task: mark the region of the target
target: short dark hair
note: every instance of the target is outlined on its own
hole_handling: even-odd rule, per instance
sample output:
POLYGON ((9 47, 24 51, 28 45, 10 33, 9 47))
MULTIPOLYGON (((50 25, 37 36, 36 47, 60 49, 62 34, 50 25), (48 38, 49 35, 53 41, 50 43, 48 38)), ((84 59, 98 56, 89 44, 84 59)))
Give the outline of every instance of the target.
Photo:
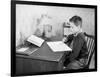
POLYGON ((76 15, 74 16, 73 17, 69 19, 69 21, 74 23, 77 27, 79 24, 81 28, 82 26, 82 18, 76 15))

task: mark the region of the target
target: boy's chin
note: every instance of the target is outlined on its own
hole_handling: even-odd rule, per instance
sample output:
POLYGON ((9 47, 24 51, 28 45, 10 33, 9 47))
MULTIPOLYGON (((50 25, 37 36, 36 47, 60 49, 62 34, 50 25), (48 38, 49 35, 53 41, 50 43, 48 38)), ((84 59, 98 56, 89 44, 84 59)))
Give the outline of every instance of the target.
POLYGON ((67 35, 71 35, 76 33, 75 32, 71 32, 67 35))
POLYGON ((68 33, 68 37, 70 35, 73 35, 73 33, 69 34, 68 33))
POLYGON ((72 32, 69 34, 67 35, 72 35, 76 34, 76 32, 72 32))

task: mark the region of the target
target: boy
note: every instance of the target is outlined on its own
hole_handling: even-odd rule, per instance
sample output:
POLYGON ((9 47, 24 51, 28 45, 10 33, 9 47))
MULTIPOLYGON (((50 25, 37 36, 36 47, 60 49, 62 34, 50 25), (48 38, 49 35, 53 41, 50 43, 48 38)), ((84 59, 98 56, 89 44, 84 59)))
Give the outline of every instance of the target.
POLYGON ((88 56, 88 52, 85 39, 84 33, 82 33, 82 28, 81 30, 82 26, 82 18, 78 16, 73 16, 73 17, 69 19, 69 23, 67 23, 67 26, 69 26, 71 31, 71 35, 69 35, 69 36, 64 38, 63 41, 64 42, 72 48, 72 52, 69 56, 68 55, 66 59, 67 59, 69 59, 67 60, 65 61, 64 65, 66 66, 66 65, 68 66, 65 68, 70 69, 79 69, 85 66, 86 65, 86 61, 88 56), (68 60, 69 60, 70 63, 68 65, 66 64, 68 63, 68 60))

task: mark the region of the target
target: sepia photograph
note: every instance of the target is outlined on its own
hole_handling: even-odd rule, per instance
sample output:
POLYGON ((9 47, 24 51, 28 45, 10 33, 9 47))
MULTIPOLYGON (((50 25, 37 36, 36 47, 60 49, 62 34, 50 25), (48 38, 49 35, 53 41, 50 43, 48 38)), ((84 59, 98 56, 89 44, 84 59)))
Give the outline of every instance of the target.
POLYGON ((96 47, 97 39, 97 31, 96 33, 97 27, 97 6, 91 5, 82 5, 72 4, 52 3, 42 2, 16 1, 12 1, 11 8, 11 13, 12 15, 11 20, 12 40, 12 52, 11 50, 12 56, 12 75, 17 76, 35 75, 50 74, 65 73, 84 72, 97 71, 97 45, 96 47))

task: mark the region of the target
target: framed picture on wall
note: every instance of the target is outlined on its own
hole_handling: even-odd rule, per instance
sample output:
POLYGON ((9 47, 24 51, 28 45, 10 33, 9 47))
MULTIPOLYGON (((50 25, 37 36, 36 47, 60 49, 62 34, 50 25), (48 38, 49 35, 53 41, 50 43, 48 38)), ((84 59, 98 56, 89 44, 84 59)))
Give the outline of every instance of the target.
POLYGON ((28 1, 14 1, 12 0, 11 3, 11 76, 22 76, 35 75, 52 74, 67 73, 86 72, 90 72, 97 71, 97 6, 95 5, 83 5, 77 4, 57 3, 42 2, 28 1))

